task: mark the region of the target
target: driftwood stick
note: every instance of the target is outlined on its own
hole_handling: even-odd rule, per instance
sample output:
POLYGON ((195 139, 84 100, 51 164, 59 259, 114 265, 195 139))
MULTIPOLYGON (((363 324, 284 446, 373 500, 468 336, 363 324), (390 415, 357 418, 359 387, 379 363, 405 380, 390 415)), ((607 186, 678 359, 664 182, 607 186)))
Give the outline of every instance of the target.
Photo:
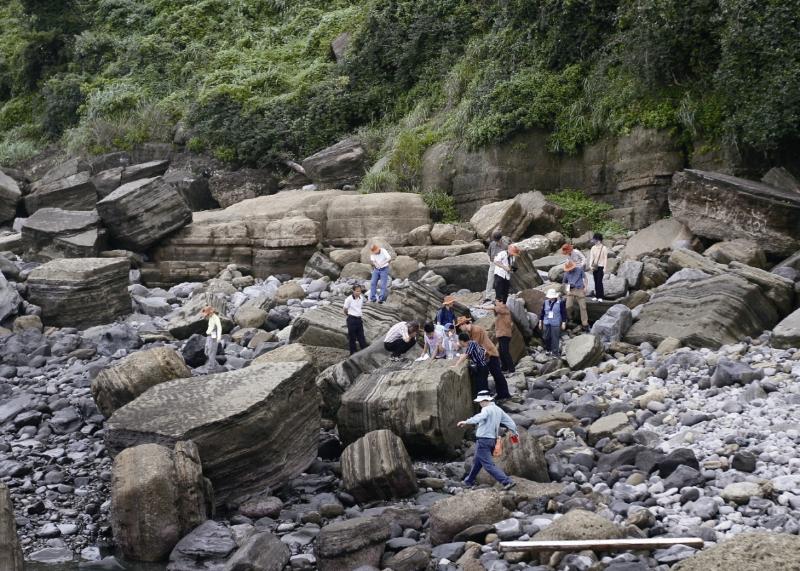
POLYGON ((508 541, 500 542, 500 551, 509 552, 515 551, 538 552, 564 551, 568 552, 588 550, 597 551, 640 550, 652 550, 670 547, 674 545, 684 545, 698 549, 704 547, 704 540, 697 538, 645 538, 639 539, 595 540, 543 541, 508 541))

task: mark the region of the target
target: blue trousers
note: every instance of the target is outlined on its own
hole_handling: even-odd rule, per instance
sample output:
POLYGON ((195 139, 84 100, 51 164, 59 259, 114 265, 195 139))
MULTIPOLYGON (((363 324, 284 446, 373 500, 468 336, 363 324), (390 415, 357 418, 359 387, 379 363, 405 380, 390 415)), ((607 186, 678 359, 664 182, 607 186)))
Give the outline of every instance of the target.
POLYGON ((380 301, 385 301, 388 293, 387 290, 389 275, 389 266, 381 269, 373 269, 371 280, 370 295, 369 297, 370 301, 378 301, 376 289, 379 279, 381 288, 380 301))
POLYGON ((476 444, 476 450, 471 471, 464 481, 468 485, 473 485, 482 467, 496 480, 504 485, 512 481, 493 461, 492 453, 495 445, 496 439, 492 438, 478 438, 476 444))

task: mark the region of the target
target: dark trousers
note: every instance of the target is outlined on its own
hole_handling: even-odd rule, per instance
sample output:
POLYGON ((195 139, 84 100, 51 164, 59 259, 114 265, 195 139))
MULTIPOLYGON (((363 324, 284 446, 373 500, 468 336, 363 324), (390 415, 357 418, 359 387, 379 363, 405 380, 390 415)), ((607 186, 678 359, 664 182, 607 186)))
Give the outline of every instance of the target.
POLYGON ((604 298, 604 288, 603 283, 604 271, 604 267, 598 267, 593 271, 593 275, 595 287, 595 297, 600 298, 604 298))
POLYGON ((510 353, 510 347, 511 337, 498 337, 499 351, 502 368, 503 371, 514 373, 515 371, 515 367, 513 359, 510 353))
POLYGON ((545 349, 550 352, 558 355, 560 351, 560 344, 561 330, 560 325, 553 325, 543 324, 543 340, 545 345, 545 349))
POLYGON ((469 485, 474 484, 481 468, 485 469, 493 478, 502 484, 506 484, 512 481, 494 462, 492 455, 496 441, 494 438, 478 438, 476 442, 475 454, 472 467, 464 482, 469 485))
POLYGON ((506 302, 509 294, 510 286, 510 280, 507 280, 495 274, 494 280, 494 284, 495 294, 496 300, 500 300, 504 303, 506 302))
POLYGON ((472 374, 475 386, 475 394, 480 392, 489 390, 488 381, 489 370, 487 365, 481 366, 474 365, 470 367, 471 374, 472 374))
POLYGON ((394 356, 398 357, 408 351, 416 345, 416 339, 413 338, 406 342, 401 338, 399 338, 390 342, 384 342, 384 348, 394 356))
POLYGON ((359 317, 348 315, 346 319, 350 354, 352 355, 357 351, 356 344, 360 345, 360 350, 366 349, 367 345, 364 332, 363 321, 361 317, 359 317))
POLYGON ((497 398, 503 399, 510 398, 507 382, 502 372, 500 359, 496 356, 493 356, 488 359, 488 369, 494 379, 497 398))

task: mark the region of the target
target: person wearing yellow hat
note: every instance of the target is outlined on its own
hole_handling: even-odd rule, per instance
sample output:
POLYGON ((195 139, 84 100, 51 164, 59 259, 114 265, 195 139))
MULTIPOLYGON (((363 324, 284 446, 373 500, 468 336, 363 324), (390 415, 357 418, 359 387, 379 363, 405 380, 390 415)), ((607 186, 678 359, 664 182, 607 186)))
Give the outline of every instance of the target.
POLYGON ((571 314, 573 306, 577 302, 580 312, 581 325, 584 330, 588 331, 588 315, 586 303, 585 288, 585 273, 583 267, 579 266, 571 260, 568 260, 564 268, 563 284, 565 285, 567 295, 566 304, 567 315, 571 314))
POLYGON ((512 244, 505 250, 498 253, 494 260, 494 270, 495 274, 494 279, 495 299, 506 303, 508 298, 510 287, 512 270, 514 270, 514 257, 520 254, 520 250, 516 245, 512 244))
POLYGON ((373 244, 370 249, 371 254, 370 259, 373 269, 371 279, 369 301, 373 302, 384 303, 388 295, 389 267, 391 260, 391 256, 388 251, 377 244, 373 244), (377 295, 377 287, 380 280, 380 299, 377 295))

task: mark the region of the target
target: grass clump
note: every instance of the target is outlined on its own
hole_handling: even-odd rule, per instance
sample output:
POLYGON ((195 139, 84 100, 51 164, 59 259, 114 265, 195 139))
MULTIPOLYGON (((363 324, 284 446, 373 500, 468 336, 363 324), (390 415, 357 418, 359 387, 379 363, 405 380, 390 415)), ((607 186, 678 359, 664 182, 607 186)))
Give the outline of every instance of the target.
POLYGON ((422 191, 422 198, 430 210, 432 222, 451 223, 459 222, 460 218, 456 209, 454 197, 440 190, 422 191))
POLYGON ((576 222, 582 221, 589 225, 593 232, 599 232, 607 236, 623 234, 626 230, 622 225, 610 218, 609 214, 613 207, 609 204, 591 199, 579 190, 568 189, 548 195, 548 199, 562 208, 563 212, 560 221, 563 228, 574 236, 576 222))

